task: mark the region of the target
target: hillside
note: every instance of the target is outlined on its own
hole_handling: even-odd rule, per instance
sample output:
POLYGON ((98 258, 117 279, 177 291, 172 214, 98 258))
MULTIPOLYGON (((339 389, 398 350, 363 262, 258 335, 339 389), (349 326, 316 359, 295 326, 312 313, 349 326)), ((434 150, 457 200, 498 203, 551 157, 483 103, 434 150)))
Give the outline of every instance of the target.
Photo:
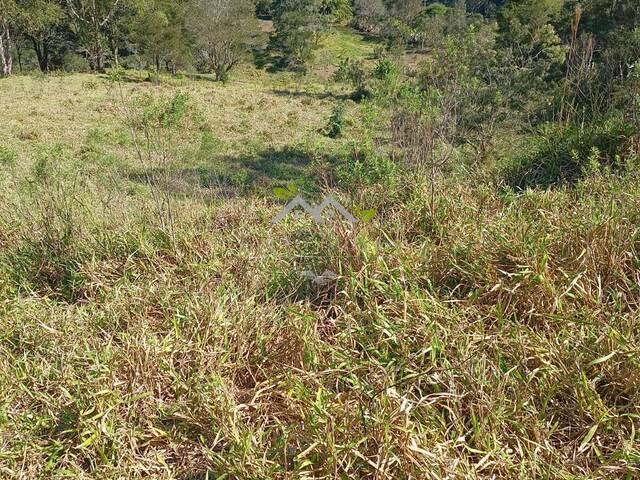
POLYGON ((364 69, 382 69, 375 52, 381 41, 335 26, 324 38, 306 75, 245 61, 227 82, 214 82, 210 74, 163 73, 156 85, 144 71, 115 69, 102 73, 24 74, 0 79, 0 478, 168 479, 421 478, 635 478, 640 475, 639 418, 640 182, 634 135, 611 121, 575 148, 571 135, 517 128, 506 120, 479 160, 465 142, 451 143, 451 161, 435 178, 404 170, 396 141, 399 108, 390 102, 416 90, 399 84, 420 78, 418 69, 435 54, 423 50, 397 61, 397 85, 382 74, 367 82, 370 93, 354 100, 354 84, 334 79, 342 59, 361 60, 364 69), (295 194, 315 205, 330 196, 361 220, 355 226, 335 215, 320 225, 308 215, 289 216, 279 224, 272 221, 295 194), (573 160, 587 152, 567 182, 551 182, 547 162, 557 158, 573 160), (591 147, 624 137, 625 154, 601 165, 591 147))

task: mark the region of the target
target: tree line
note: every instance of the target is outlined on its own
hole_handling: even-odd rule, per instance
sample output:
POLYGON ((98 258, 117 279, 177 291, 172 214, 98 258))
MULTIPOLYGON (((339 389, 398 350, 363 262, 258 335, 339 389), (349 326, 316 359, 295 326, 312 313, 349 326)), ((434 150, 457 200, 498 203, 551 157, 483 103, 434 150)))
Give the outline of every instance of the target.
POLYGON ((44 73, 60 69, 74 70, 87 69, 98 72, 135 57, 139 65, 154 67, 158 71, 162 68, 174 72, 182 68, 194 67, 201 71, 212 72, 220 79, 224 79, 245 53, 264 42, 265 36, 261 30, 257 16, 267 10, 279 29, 272 45, 278 45, 293 63, 305 56, 309 45, 325 27, 327 23, 341 15, 350 16, 351 6, 348 1, 337 0, 307 1, 273 1, 267 6, 264 2, 251 0, 0 0, 0 58, 2 75, 10 75, 17 64, 20 69, 35 66, 44 73))
POLYGON ((119 65, 123 59, 137 58, 139 62, 159 70, 163 67, 172 72, 192 64, 213 72, 219 77, 224 77, 259 35, 260 29, 255 13, 255 3, 250 0, 26 0, 0 0, 0 58, 3 75, 10 75, 17 62, 22 69, 33 57, 37 67, 44 73, 59 69, 88 69, 98 72, 104 71, 107 67, 119 65))
MULTIPOLYGON (((637 73, 640 54, 640 3, 636 0, 447 0, 436 2, 425 0, 0 0, 0 58, 2 75, 10 75, 14 69, 36 68, 45 73, 58 69, 102 71, 117 65, 173 72, 190 69, 211 73, 223 81, 246 54, 261 48, 271 54, 281 68, 305 68, 330 24, 348 24, 379 41, 377 56, 396 60, 408 49, 424 53, 425 64, 420 73, 427 84, 487 95, 473 100, 478 110, 484 103, 516 104, 521 115, 537 116, 542 106, 554 103, 554 113, 568 118, 580 108, 607 108, 613 100, 629 97, 623 93, 637 73), (274 30, 268 35, 262 30, 259 18, 272 20, 274 30)), ((356 79, 362 88, 362 72, 357 68, 350 68, 356 79)))

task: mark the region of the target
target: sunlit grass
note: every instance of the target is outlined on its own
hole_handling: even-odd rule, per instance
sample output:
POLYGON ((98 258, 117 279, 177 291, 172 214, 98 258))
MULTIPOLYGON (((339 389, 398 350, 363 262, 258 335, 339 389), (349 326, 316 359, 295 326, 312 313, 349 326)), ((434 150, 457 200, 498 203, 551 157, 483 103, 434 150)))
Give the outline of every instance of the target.
MULTIPOLYGON (((105 77, 86 75, 14 78, 0 82, 4 110, 0 141, 0 478, 144 478, 189 479, 220 478, 635 478, 639 473, 640 368, 638 354, 640 279, 640 183, 635 171, 621 176, 595 171, 571 187, 515 193, 495 188, 494 167, 454 175, 439 186, 435 219, 430 213, 427 185, 413 176, 391 177, 370 150, 385 121, 375 105, 347 103, 349 120, 342 138, 331 140, 321 133, 337 99, 317 93, 345 93, 344 87, 286 73, 267 73, 246 67, 228 85, 167 76, 158 87, 129 71, 123 85, 125 104, 143 92, 168 100, 179 91, 189 94, 191 123, 176 135, 170 198, 175 220, 172 231, 159 226, 148 179, 153 167, 139 163, 114 84, 105 77), (320 228, 304 217, 273 226, 271 220, 283 205, 269 190, 291 180, 309 195, 332 194, 349 209, 376 209, 377 217, 354 228, 336 221, 320 228), (304 270, 337 272, 340 278, 327 285, 314 285, 299 274, 304 270), (374 177, 371 166, 382 169, 382 178, 374 177)), ((369 55, 369 44, 341 30, 331 35, 331 54, 369 55)))

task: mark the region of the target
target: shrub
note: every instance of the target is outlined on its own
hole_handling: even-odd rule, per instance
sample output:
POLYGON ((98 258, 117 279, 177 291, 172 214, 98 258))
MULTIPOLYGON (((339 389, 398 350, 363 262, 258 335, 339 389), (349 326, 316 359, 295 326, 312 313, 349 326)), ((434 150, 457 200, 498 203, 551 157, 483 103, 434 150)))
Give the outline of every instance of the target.
POLYGON ((68 53, 64 55, 61 63, 64 65, 63 71, 67 72, 71 72, 86 73, 92 71, 88 60, 84 57, 80 55, 73 53, 68 53))
POLYGON ((375 77, 381 80, 391 80, 396 79, 399 73, 398 68, 392 61, 386 58, 381 58, 376 64, 374 68, 373 73, 375 77))
POLYGON ((325 130, 326 135, 331 138, 336 138, 341 136, 344 127, 343 122, 344 124, 345 105, 341 102, 334 107, 327 126, 325 130))
POLYGON ((637 132, 634 126, 620 119, 610 119, 602 122, 595 121, 585 126, 571 125, 564 127, 544 127, 532 141, 530 147, 507 166, 504 178, 508 185, 521 189, 529 187, 549 187, 554 185, 572 183, 581 178, 587 171, 595 169, 596 162, 602 167, 618 170, 626 168, 626 160, 630 158, 630 143, 637 132))
POLYGON ((336 168, 335 176, 338 184, 345 188, 352 188, 356 186, 369 185, 384 183, 390 186, 394 183, 397 170, 396 164, 392 161, 390 157, 377 151, 371 142, 367 142, 361 145, 354 144, 350 145, 347 153, 342 156, 342 160, 336 168))
POLYGON ((334 80, 340 82, 348 82, 354 87, 354 91, 351 96, 351 100, 358 101, 371 97, 371 93, 367 88, 366 84, 367 78, 367 74, 361 61, 353 60, 346 58, 339 63, 338 69, 334 75, 334 80))

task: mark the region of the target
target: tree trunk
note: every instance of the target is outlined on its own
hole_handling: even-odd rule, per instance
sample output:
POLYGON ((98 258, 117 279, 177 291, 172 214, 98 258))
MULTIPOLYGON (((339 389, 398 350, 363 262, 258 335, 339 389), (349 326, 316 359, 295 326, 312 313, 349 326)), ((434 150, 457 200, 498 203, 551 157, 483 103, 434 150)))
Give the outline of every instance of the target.
POLYGON ((19 71, 22 75, 23 72, 22 57, 22 50, 20 44, 21 42, 18 40, 15 45, 19 69, 19 71))
POLYGON ((114 66, 118 67, 119 65, 119 49, 117 45, 113 45, 112 48, 112 52, 113 56, 114 66))
POLYGON ((1 76, 7 76, 11 75, 12 71, 12 64, 13 64, 11 39, 9 29, 6 21, 2 18, 0 25, 0 62, 2 62, 2 69, 1 76))
POLYGON ((39 67, 42 73, 48 73, 49 70, 48 47, 45 41, 40 42, 32 37, 30 39, 33 45, 34 51, 36 55, 39 67))
POLYGON ((104 56, 102 51, 101 49, 96 52, 96 57, 95 64, 96 70, 98 73, 102 73, 105 71, 104 64, 104 56))
POLYGON ((176 74, 176 65, 174 61, 172 60, 165 60, 165 63, 166 71, 170 73, 175 76, 176 74))
POLYGON ((100 43, 96 43, 95 48, 93 55, 94 62, 93 63, 94 70, 99 73, 103 73, 105 70, 105 58, 104 51, 100 43))
POLYGON ((99 73, 103 73, 105 69, 104 66, 105 61, 104 56, 104 50, 102 45, 102 41, 100 29, 100 25, 97 18, 95 10, 95 1, 94 3, 94 19, 93 26, 94 54, 94 66, 95 70, 99 73))
POLYGON ((161 64, 161 60, 159 55, 157 55, 155 56, 156 76, 155 81, 156 85, 159 85, 160 83, 160 74, 161 64))

